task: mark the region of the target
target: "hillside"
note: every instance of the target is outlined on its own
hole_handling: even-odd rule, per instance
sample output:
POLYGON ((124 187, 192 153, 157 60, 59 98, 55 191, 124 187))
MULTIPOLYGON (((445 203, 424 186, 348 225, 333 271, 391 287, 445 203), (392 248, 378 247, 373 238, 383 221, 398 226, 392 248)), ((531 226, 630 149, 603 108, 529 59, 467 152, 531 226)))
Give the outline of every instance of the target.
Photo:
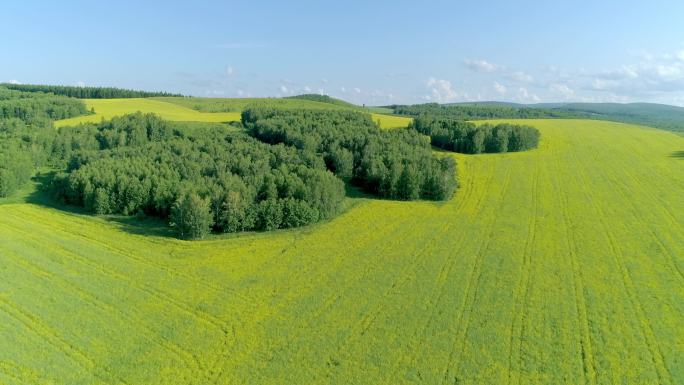
POLYGON ((328 222, 299 229, 269 233, 247 233, 192 243, 171 239, 157 223, 130 219, 94 217, 47 206, 39 193, 28 194, 28 201, 0 205, 0 323, 0 383, 185 383, 189 384, 272 383, 341 384, 475 384, 544 384, 575 383, 683 384, 684 372, 679 341, 683 339, 684 258, 684 185, 681 181, 683 138, 667 132, 595 120, 525 120, 542 131, 540 149, 514 154, 452 155, 458 159, 462 188, 448 203, 402 202, 364 198, 347 198, 348 212, 328 222))
POLYGON ((360 108, 360 107, 346 101, 328 96, 329 95, 313 94, 303 94, 294 96, 286 97, 286 99, 290 99, 307 100, 314 101, 347 107, 350 108, 360 108))
POLYGON ((684 107, 650 103, 549 103, 523 104, 491 101, 493 102, 475 102, 446 104, 446 106, 482 107, 489 108, 503 107, 519 109, 540 109, 575 114, 579 117, 620 122, 638 124, 673 131, 684 134, 684 107))

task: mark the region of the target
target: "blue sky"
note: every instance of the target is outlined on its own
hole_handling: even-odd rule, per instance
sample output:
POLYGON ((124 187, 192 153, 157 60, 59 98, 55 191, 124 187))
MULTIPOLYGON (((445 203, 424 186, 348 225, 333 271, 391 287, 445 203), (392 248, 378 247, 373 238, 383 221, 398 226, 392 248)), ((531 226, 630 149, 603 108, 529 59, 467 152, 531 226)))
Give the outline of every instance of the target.
POLYGON ((324 93, 358 103, 375 104, 496 100, 523 102, 591 101, 644 101, 684 105, 684 2, 678 1, 553 1, 225 1, 49 1, 27 0, 3 3, 0 33, 4 36, 0 66, 0 81, 78 85, 104 85, 147 90, 163 90, 199 96, 227 97, 280 96, 304 93, 324 93))

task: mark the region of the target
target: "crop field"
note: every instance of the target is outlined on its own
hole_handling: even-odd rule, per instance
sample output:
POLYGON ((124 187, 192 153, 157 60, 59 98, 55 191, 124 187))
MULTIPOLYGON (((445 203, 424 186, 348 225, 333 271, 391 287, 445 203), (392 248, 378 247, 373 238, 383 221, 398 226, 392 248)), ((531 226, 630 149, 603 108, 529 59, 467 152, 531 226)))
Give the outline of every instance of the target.
MULTIPOLYGON (((110 119, 115 116, 138 112, 159 114, 164 119, 175 121, 226 122, 239 121, 241 111, 248 106, 263 103, 273 106, 289 108, 349 109, 337 105, 306 100, 288 99, 218 99, 196 98, 179 98, 166 97, 162 98, 135 98, 113 99, 83 99, 88 109, 94 109, 95 114, 56 121, 54 126, 59 127, 74 125, 87 122, 96 123, 104 119, 110 119)), ((396 128, 409 126, 410 118, 383 114, 371 113, 372 118, 384 128, 396 128)))
POLYGON ((240 120, 240 112, 214 113, 204 113, 188 108, 154 99, 144 98, 126 98, 124 99, 84 99, 87 109, 95 109, 95 114, 61 120, 54 123, 57 127, 73 125, 88 122, 98 123, 103 119, 111 119, 112 117, 132 113, 139 111, 145 113, 155 113, 168 120, 177 121, 227 122, 240 120))
POLYGON ((684 136, 620 123, 577 120, 525 120, 543 133, 539 150, 512 154, 456 155, 462 187, 448 203, 406 202, 348 197, 349 210, 329 222, 294 230, 243 234, 188 243, 168 237, 151 224, 89 216, 37 204, 16 202, 0 205, 0 384, 639 384, 684 384, 684 199, 684 136))

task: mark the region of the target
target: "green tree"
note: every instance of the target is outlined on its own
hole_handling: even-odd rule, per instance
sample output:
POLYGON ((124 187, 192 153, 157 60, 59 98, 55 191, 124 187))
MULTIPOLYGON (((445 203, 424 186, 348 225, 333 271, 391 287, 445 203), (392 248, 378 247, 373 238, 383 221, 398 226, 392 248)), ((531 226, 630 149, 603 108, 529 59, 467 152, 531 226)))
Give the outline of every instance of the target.
POLYGON ((200 198, 195 192, 188 194, 181 194, 172 207, 170 215, 170 225, 175 228, 178 234, 181 238, 196 239, 201 239, 209 233, 213 224, 213 220, 209 200, 200 198))

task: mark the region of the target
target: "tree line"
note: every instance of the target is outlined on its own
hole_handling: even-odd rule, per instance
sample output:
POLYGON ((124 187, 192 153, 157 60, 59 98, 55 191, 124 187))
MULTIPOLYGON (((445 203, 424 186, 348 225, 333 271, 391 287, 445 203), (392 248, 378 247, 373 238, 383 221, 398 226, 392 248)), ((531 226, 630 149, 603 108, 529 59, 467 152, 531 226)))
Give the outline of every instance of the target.
POLYGON ((55 95, 59 95, 82 99, 100 99, 123 98, 140 98, 153 97, 182 96, 181 94, 162 92, 154 92, 134 90, 111 87, 84 87, 72 86, 50 85, 40 85, 20 84, 2 83, 0 86, 10 89, 26 92, 41 93, 51 93, 55 95))
POLYGON ((303 110, 280 110, 255 108, 246 110, 242 114, 243 124, 255 138, 270 144, 285 144, 311 154, 320 154, 328 169, 343 180, 360 187, 369 193, 388 198, 406 200, 422 199, 443 200, 450 198, 457 186, 454 160, 449 157, 438 158, 432 153, 429 141, 412 129, 381 130, 367 114, 349 111, 303 110))
POLYGON ((529 126, 504 123, 494 125, 490 124, 477 125, 471 122, 449 118, 421 116, 413 120, 409 127, 422 134, 430 136, 431 145, 450 151, 472 154, 487 153, 499 153, 523 151, 538 147, 540 134, 537 129, 529 126))
POLYGON ((529 119, 552 118, 586 118, 587 114, 576 112, 551 109, 527 107, 516 107, 501 105, 478 104, 446 105, 442 105, 435 103, 426 103, 428 104, 408 105, 394 105, 390 106, 395 114, 412 116, 415 117, 421 116, 440 117, 462 120, 493 119, 529 119))

